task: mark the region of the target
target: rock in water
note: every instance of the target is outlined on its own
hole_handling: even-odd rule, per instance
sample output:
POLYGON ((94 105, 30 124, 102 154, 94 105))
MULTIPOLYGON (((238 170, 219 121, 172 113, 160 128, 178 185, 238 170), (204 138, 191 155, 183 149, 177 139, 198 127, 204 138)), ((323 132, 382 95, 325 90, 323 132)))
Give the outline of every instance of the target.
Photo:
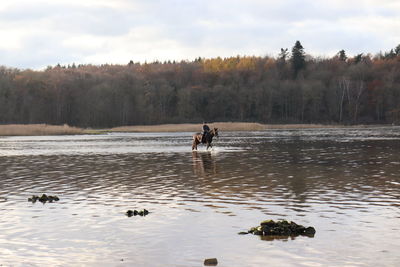
POLYGON ((216 258, 211 258, 209 259, 205 259, 204 261, 204 265, 207 266, 215 266, 219 263, 218 262, 216 258))
POLYGON ((237 233, 240 235, 246 235, 250 233, 248 232, 242 232, 244 231, 237 233))
POLYGON ((285 236, 292 236, 305 235, 310 237, 314 236, 316 232, 314 227, 306 227, 299 225, 294 222, 289 222, 285 220, 274 221, 272 220, 267 220, 260 223, 261 226, 253 227, 247 232, 256 235, 262 235, 285 236))
POLYGON ((33 194, 32 198, 28 198, 28 202, 29 201, 33 203, 34 203, 40 198, 38 196, 34 195, 33 194))
POLYGON ((134 215, 134 211, 130 210, 129 209, 126 213, 127 216, 130 217, 134 215))
POLYGON ((42 194, 42 196, 33 195, 32 198, 28 198, 28 201, 35 203, 37 201, 39 201, 43 203, 57 201, 59 201, 59 198, 57 196, 53 196, 49 195, 49 196, 45 194, 42 194))
POLYGON ((314 236, 316 232, 316 231, 314 227, 308 227, 305 229, 305 233, 304 234, 308 236, 314 236))
POLYGON ((145 209, 144 209, 140 211, 138 211, 138 215, 143 216, 145 216, 149 214, 149 211, 145 209))
POLYGON ((44 203, 48 201, 48 196, 45 194, 43 194, 39 199, 40 202, 44 203))
POLYGON ((137 210, 129 210, 125 213, 128 217, 140 215, 138 216, 145 216, 149 214, 149 211, 145 209, 139 211, 137 210))

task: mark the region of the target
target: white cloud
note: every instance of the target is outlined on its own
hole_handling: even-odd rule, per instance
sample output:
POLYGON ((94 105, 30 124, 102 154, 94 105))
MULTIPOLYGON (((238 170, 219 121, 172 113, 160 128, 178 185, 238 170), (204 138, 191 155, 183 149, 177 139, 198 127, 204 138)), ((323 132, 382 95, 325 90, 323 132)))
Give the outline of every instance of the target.
POLYGON ((5 28, 1 27, 3 28, 0 28, 0 36, 2 36, 2 42, 0 42, 0 50, 10 51, 14 51, 19 50, 22 48, 22 41, 21 43, 22 34, 19 32, 11 29, 5 28))
POLYGON ((203 57, 277 54, 281 47, 290 47, 299 39, 309 54, 331 55, 344 48, 349 54, 375 52, 390 49, 400 43, 400 1, 390 0, 363 0, 357 1, 339 0, 325 1, 297 0, 283 1, 261 0, 150 0, 144 1, 130 0, 15 0, 0 3, 0 33, 3 40, 0 44, 0 64, 22 68, 40 68, 59 63, 126 63, 131 59, 138 61, 194 59, 199 56, 203 57))

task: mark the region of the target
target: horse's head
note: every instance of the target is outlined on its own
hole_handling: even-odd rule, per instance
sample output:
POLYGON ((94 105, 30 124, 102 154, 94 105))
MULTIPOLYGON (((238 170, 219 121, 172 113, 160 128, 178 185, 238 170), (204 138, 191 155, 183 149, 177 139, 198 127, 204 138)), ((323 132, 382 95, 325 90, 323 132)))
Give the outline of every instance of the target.
POLYGON ((214 128, 213 131, 214 136, 217 137, 218 137, 218 128, 214 128))

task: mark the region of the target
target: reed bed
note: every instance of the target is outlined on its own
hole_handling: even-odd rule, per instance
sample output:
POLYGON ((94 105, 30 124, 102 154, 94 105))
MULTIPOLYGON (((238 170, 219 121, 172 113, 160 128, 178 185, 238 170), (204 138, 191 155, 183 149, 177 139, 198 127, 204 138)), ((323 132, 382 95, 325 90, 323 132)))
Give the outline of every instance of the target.
MULTIPOLYGON (((259 131, 271 129, 301 129, 324 128, 335 128, 346 127, 342 125, 333 125, 311 124, 262 124, 258 123, 236 122, 216 122, 214 123, 209 123, 210 128, 216 127, 221 131, 259 131)), ((150 125, 128 126, 116 127, 111 129, 105 130, 111 132, 200 132, 202 128, 202 124, 164 124, 160 125, 150 125)))
POLYGON ((58 125, 36 124, 9 124, 7 125, 0 125, 0 136, 30 136, 53 135, 70 135, 81 134, 85 133, 83 129, 78 128, 69 126, 65 124, 63 125, 58 125))
MULTIPOLYGON (((109 130, 109 131, 114 132, 200 132, 202 128, 202 124, 164 124, 160 125, 150 125, 130 126, 116 127, 109 130)), ((210 128, 216 127, 221 131, 251 131, 262 130, 267 129, 265 125, 257 123, 244 123, 222 122, 218 122, 214 123, 209 123, 210 128)))
POLYGON ((265 129, 303 129, 322 128, 339 128, 346 127, 348 126, 340 125, 332 125, 314 124, 271 124, 269 125, 265 125, 265 129))
MULTIPOLYGON (((0 136, 29 136, 52 135, 65 135, 88 134, 103 134, 109 132, 200 132, 202 128, 202 124, 172 124, 150 125, 125 126, 108 129, 95 130, 97 129, 84 129, 66 125, 30 124, 9 124, 7 125, 0 125, 0 136)), ((279 129, 301 129, 324 128, 353 127, 363 127, 363 125, 352 126, 334 125, 310 124, 265 124, 241 122, 216 122, 214 123, 209 123, 210 128, 216 127, 221 131, 257 131, 279 129)))
POLYGON ((126 126, 117 127, 113 128, 107 130, 113 132, 179 132, 200 131, 202 125, 200 124, 164 124, 160 125, 148 125, 126 126))

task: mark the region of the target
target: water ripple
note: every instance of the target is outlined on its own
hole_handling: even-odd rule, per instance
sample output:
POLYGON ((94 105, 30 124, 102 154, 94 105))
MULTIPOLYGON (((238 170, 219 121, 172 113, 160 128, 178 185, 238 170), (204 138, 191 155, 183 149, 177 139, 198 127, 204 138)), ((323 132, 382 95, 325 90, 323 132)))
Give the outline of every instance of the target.
POLYGON ((0 219, 0 240, 2 253, 0 259, 3 264, 30 264, 114 266, 121 263, 157 266, 185 266, 198 265, 204 258, 215 254, 228 266, 254 266, 267 260, 278 265, 327 265, 339 266, 354 263, 355 257, 362 263, 389 266, 395 262, 400 245, 395 236, 399 235, 400 178, 398 174, 400 147, 399 132, 390 128, 346 129, 289 130, 243 133, 222 133, 212 152, 206 152, 203 147, 197 152, 191 152, 189 133, 153 134, 114 134, 103 136, 16 137, 0 139, 0 209, 3 215, 0 219), (250 227, 267 218, 292 220, 317 227, 317 234, 314 239, 302 238, 278 240, 260 240, 251 236, 237 236, 236 233, 250 227), (27 197, 43 193, 58 195, 61 200, 56 203, 29 203, 27 197), (150 209, 149 216, 128 218, 124 214, 127 209, 150 209), (385 251, 385 258, 380 257, 380 251, 385 251), (378 252, 375 244, 381 244, 378 252), (166 259, 162 263, 156 259, 166 259))

